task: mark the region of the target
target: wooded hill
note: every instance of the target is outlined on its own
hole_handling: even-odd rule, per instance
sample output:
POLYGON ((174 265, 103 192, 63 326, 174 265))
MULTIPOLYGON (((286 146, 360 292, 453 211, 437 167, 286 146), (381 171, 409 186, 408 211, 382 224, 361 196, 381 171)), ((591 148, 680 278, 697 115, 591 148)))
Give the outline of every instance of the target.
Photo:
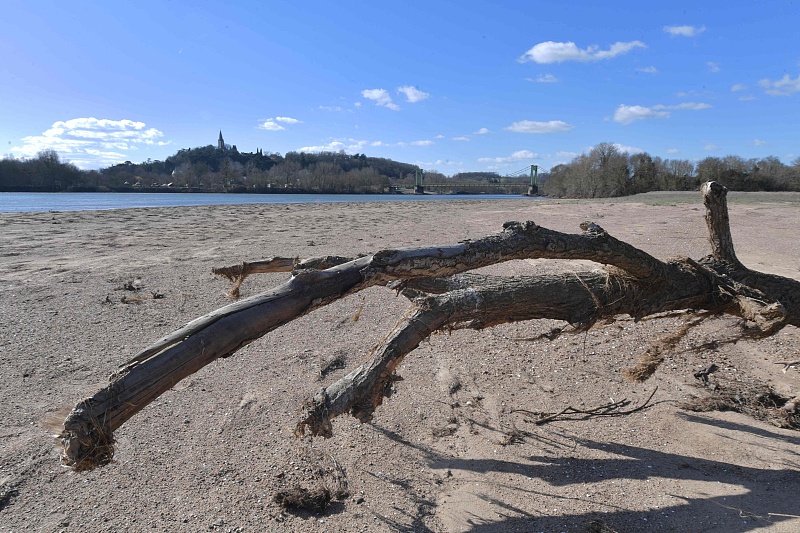
MULTIPOLYGON (((297 192, 328 193, 388 193, 392 187, 413 189, 416 173, 422 170, 419 166, 360 154, 349 155, 343 152, 306 153, 302 152, 266 153, 259 149, 251 153, 239 152, 236 146, 222 143, 216 147, 211 145, 197 148, 182 149, 165 160, 148 160, 139 164, 128 161, 97 171, 82 171, 70 163, 62 161, 55 150, 44 150, 34 158, 26 160, 6 159, 0 161, 0 191, 60 191, 237 192, 274 193, 297 192)), ((425 171, 425 183, 465 182, 493 184, 508 180, 493 172, 468 172, 449 178, 435 171, 425 171)), ((524 186, 527 182, 526 177, 512 180, 524 186)), ((470 192, 485 192, 471 188, 470 192)))

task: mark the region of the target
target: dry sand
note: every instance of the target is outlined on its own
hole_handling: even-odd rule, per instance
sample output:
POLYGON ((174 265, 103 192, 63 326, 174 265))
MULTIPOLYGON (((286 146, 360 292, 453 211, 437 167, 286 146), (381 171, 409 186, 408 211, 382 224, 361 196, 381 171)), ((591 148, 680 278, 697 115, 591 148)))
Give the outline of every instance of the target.
MULTIPOLYGON (((0 215, 0 531, 475 531, 585 531, 595 519, 618 531, 800 531, 800 435, 736 413, 690 413, 674 404, 700 392, 693 374, 714 362, 729 379, 758 379, 785 393, 799 393, 800 375, 795 368, 784 374, 774 360, 799 359, 800 335, 791 327, 764 341, 714 344, 734 332, 734 319, 714 319, 688 335, 653 378, 642 384, 625 383, 620 375, 655 338, 676 330, 686 319, 674 317, 637 323, 623 319, 578 336, 563 336, 554 341, 520 341, 549 330, 555 323, 531 322, 433 336, 402 363, 396 394, 379 409, 373 423, 361 425, 347 416, 335 420, 333 439, 297 440, 292 435, 302 401, 311 391, 344 375, 344 368, 320 378, 320 368, 335 355, 354 368, 409 305, 386 289, 375 288, 328 306, 269 334, 226 360, 219 360, 174 387, 119 429, 116 462, 93 471, 77 474, 59 465, 59 453, 45 421, 97 388, 118 365, 151 342, 196 317, 224 305, 227 283, 211 276, 211 267, 281 255, 357 254, 385 248, 454 242, 493 233, 507 220, 530 220, 556 230, 578 232, 578 222, 592 219, 612 234, 660 257, 705 255, 708 251, 702 205, 695 196, 679 205, 537 201, 484 201, 194 207, 0 215), (323 515, 285 512, 272 499, 277 492, 296 485, 313 486, 319 472, 339 466, 345 471, 351 496, 330 506, 323 515), (556 412, 567 406, 587 408, 623 398, 641 404, 657 386, 653 407, 630 415, 536 425, 521 410, 556 412), (123 285, 138 279, 140 303, 122 303, 123 285), (351 319, 363 304, 359 321, 351 319)), ((800 213, 798 203, 776 203, 769 199, 731 206, 733 233, 740 259, 752 268, 800 279, 800 242, 790 229, 800 213)), ((598 266, 517 260, 488 270, 507 275, 598 266)), ((248 278, 242 293, 248 296, 286 280, 284 274, 248 278)))

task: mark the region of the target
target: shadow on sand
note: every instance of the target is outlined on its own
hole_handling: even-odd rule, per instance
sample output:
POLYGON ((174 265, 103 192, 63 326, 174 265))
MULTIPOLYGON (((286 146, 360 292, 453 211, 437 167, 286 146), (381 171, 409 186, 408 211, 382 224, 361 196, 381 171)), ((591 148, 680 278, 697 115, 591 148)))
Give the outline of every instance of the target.
MULTIPOLYGON (((747 532, 767 527, 789 531, 791 526, 782 522, 800 518, 797 495, 800 491, 800 452, 795 452, 799 460, 775 469, 748 468, 727 463, 633 446, 569 437, 578 447, 613 455, 609 458, 576 458, 577 450, 565 451, 563 456, 533 455, 520 462, 484 459, 465 459, 444 455, 426 446, 409 442, 390 430, 372 426, 387 438, 422 452, 431 468, 457 470, 476 473, 505 472, 538 479, 553 487, 587 484, 608 480, 623 479, 643 481, 659 479, 711 482, 741 487, 744 493, 715 497, 687 497, 676 494, 667 495, 681 502, 647 511, 634 511, 622 508, 609 511, 542 516, 483 494, 476 495, 492 507, 496 518, 491 520, 476 514, 464 517, 472 532, 489 533, 509 532, 592 531, 590 523, 598 521, 619 532, 660 530, 667 531, 685 531, 688 524, 695 531, 747 532)), ((710 425, 733 431, 745 431, 764 438, 797 446, 800 438, 746 425, 681 412, 681 417, 689 422, 710 425)), ((379 516, 392 530, 411 532, 431 531, 424 524, 424 516, 435 512, 435 501, 419 500, 417 516, 409 516, 404 523, 379 516)), ((583 506, 601 503, 596 496, 591 499, 571 498, 504 485, 503 489, 519 491, 527 499, 555 498, 564 501, 560 505, 570 508, 570 500, 581 501, 583 506)), ((552 447, 555 441, 527 434, 544 445, 552 447)), ((390 480, 403 488, 403 481, 390 480)), ((413 497, 413 491, 408 488, 407 493, 413 497)))

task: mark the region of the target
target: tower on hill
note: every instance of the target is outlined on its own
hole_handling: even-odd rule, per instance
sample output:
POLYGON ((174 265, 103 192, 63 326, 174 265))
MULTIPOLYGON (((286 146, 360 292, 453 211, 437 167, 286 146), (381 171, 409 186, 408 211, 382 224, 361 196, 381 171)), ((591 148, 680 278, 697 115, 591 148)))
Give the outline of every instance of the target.
POLYGON ((220 130, 218 142, 218 147, 217 145, 218 150, 224 151, 225 149, 225 145, 223 137, 221 130, 220 130))

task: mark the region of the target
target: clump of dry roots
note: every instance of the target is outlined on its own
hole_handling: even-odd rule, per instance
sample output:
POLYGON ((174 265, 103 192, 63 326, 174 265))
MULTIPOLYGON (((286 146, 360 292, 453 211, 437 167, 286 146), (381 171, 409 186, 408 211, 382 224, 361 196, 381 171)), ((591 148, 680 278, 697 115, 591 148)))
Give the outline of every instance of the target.
POLYGON ((69 446, 72 455, 62 455, 62 464, 70 467, 79 472, 93 469, 98 465, 104 465, 110 463, 113 459, 115 448, 115 439, 113 433, 106 428, 101 422, 92 416, 88 423, 84 424, 89 427, 74 427, 74 425, 65 426, 62 432, 58 435, 65 447, 69 446), (76 435, 83 435, 83 437, 76 437, 76 435))
POLYGON ((316 450, 307 450, 304 454, 306 461, 313 465, 311 469, 312 486, 307 487, 296 484, 286 489, 281 490, 275 493, 273 500, 283 508, 292 511, 309 511, 322 514, 333 500, 343 500, 350 495, 346 473, 334 457, 316 450), (327 465, 323 463, 331 463, 327 465))
POLYGON ((696 412, 721 411, 732 411, 746 414, 758 420, 764 421, 781 428, 800 430, 800 412, 798 412, 798 398, 785 397, 767 385, 756 383, 749 383, 719 378, 715 378, 707 385, 711 390, 711 394, 702 397, 693 396, 686 402, 679 404, 680 408, 696 412))
POLYGON ((287 490, 280 491, 274 495, 274 501, 284 508, 291 509, 299 509, 312 511, 322 513, 333 499, 332 491, 321 485, 312 489, 308 489, 303 487, 294 487, 287 490))

